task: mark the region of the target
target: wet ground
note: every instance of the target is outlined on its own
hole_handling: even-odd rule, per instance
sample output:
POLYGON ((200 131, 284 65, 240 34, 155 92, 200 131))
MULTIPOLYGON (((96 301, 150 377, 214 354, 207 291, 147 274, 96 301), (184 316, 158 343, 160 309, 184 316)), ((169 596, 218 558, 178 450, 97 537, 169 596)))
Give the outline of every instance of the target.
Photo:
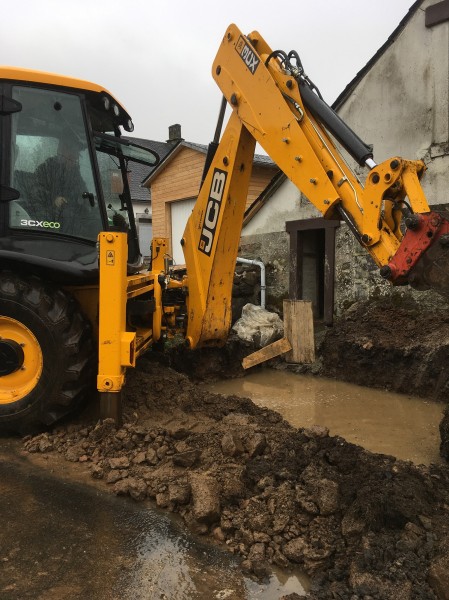
POLYGON ((215 599, 241 600, 250 599, 270 600, 292 592, 304 595, 304 589, 298 578, 290 574, 274 574, 262 585, 241 574, 234 557, 222 549, 205 544, 187 533, 184 527, 166 514, 148 505, 109 495, 92 487, 52 475, 51 470, 33 465, 18 454, 16 442, 3 439, 0 443, 0 510, 3 522, 0 532, 0 599, 8 600, 118 600, 123 598, 137 600, 168 599, 172 600, 215 599))
POLYGON ((440 438, 438 429, 444 406, 440 403, 400 394, 368 388, 335 380, 265 369, 250 373, 244 378, 220 381, 205 385, 209 391, 229 395, 234 394, 252 399, 257 405, 269 408, 278 412, 295 427, 309 427, 313 425, 328 426, 331 435, 338 435, 373 452, 389 454, 401 459, 426 464, 442 461, 439 455, 440 438))

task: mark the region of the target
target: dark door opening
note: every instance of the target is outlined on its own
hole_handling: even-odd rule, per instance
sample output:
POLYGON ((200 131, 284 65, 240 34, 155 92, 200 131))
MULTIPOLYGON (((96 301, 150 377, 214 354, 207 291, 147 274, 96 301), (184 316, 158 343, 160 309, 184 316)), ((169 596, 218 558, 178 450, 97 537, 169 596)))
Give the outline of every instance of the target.
POLYGON ((334 308, 334 279, 335 257, 335 229, 340 225, 340 221, 328 220, 320 218, 286 222, 286 228, 290 236, 290 297, 294 299, 311 301, 314 319, 327 325, 332 325, 334 308))

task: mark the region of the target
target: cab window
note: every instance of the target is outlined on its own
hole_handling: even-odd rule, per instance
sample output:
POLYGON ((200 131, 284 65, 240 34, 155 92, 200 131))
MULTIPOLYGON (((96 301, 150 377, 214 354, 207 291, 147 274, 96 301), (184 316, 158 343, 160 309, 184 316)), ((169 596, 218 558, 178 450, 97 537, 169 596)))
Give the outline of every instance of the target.
POLYGON ((54 91, 15 86, 13 90, 13 98, 22 104, 22 110, 12 115, 11 162, 10 185, 19 192, 19 198, 9 203, 9 227, 24 230, 63 234, 95 241, 103 226, 95 185, 80 99, 77 95, 54 91))

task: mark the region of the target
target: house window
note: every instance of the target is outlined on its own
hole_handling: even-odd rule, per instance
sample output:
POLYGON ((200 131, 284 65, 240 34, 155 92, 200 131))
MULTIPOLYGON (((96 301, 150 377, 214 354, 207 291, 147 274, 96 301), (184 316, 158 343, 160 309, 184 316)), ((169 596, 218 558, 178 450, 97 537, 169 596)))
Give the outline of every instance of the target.
POLYGON ((340 221, 328 220, 320 218, 286 222, 286 229, 290 236, 290 295, 291 299, 307 300, 312 302, 312 307, 315 320, 331 325, 333 321, 334 303, 334 276, 335 254, 335 229, 340 225, 340 221))

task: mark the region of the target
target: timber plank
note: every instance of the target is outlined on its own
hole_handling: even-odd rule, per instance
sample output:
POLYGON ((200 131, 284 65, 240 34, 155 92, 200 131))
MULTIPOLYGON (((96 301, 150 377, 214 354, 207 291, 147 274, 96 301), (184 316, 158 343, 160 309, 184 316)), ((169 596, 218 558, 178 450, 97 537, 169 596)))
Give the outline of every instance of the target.
POLYGON ((292 347, 288 339, 285 337, 249 355, 243 359, 242 364, 243 368, 247 369, 289 351, 292 347))

